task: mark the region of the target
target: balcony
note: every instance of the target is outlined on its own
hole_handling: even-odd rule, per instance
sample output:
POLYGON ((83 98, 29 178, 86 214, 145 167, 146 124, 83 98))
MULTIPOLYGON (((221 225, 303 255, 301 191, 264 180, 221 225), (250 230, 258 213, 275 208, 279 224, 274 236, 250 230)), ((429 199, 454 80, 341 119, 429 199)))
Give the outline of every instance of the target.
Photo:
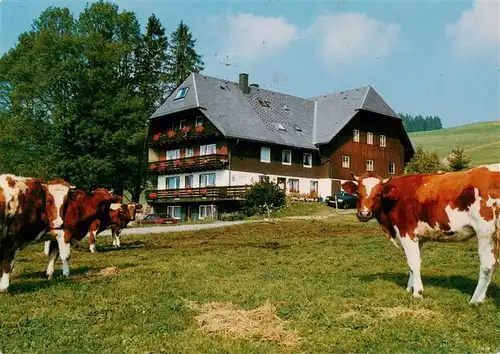
POLYGON ((191 140, 204 140, 210 138, 221 136, 221 134, 215 126, 211 123, 207 123, 202 126, 193 126, 189 125, 184 127, 181 129, 168 129, 164 131, 153 130, 153 133, 148 138, 148 147, 163 147, 172 144, 179 143, 191 140))
POLYGON ((251 186, 245 185, 241 185, 239 186, 235 186, 217 187, 213 186, 198 188, 171 189, 161 190, 151 190, 146 192, 146 198, 148 202, 171 202, 194 201, 211 201, 234 200, 243 200, 245 193, 251 186))
POLYGON ((195 156, 176 159, 159 161, 150 163, 148 167, 149 172, 153 174, 161 174, 165 175, 186 172, 221 169, 225 168, 228 163, 228 156, 224 154, 213 154, 209 155, 195 156))

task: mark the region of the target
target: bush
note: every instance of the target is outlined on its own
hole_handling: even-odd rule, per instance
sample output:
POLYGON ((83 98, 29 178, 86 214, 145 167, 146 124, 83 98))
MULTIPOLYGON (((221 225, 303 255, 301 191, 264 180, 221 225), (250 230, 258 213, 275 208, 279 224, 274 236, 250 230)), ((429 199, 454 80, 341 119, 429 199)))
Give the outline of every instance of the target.
POLYGON ((245 200, 242 206, 242 213, 248 216, 265 213, 269 211, 269 210, 274 211, 279 209, 286 205, 286 194, 276 183, 270 182, 269 177, 265 176, 262 180, 252 185, 245 195, 245 200))
POLYGON ((239 212, 233 212, 231 213, 222 213, 219 215, 219 219, 222 221, 230 221, 241 220, 245 219, 246 216, 243 214, 239 212))

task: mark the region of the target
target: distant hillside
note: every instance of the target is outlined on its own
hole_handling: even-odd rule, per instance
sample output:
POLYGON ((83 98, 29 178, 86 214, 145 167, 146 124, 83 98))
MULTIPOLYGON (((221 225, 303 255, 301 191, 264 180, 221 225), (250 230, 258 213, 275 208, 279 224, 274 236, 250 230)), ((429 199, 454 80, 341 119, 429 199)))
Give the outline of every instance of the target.
POLYGON ((464 148, 467 149, 467 153, 471 157, 473 165, 477 165, 495 163, 500 163, 500 121, 492 121, 488 122, 483 122, 460 126, 441 130, 409 133, 410 138, 415 145, 422 144, 426 150, 436 150, 441 158, 448 155, 457 142, 464 148))

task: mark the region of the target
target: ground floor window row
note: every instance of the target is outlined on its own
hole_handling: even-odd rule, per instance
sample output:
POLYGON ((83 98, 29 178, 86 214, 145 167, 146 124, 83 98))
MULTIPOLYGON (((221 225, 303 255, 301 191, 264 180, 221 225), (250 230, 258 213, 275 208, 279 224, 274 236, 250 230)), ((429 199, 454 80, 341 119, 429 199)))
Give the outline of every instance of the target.
MULTIPOLYGON (((287 191, 291 193, 300 193, 299 179, 295 178, 291 178, 279 177, 277 179, 277 183, 280 188, 285 191, 287 191)), ((313 194, 314 192, 317 197, 318 193, 318 181, 316 180, 312 180, 310 181, 309 182, 309 193, 313 194)), ((264 175, 260 175, 260 180, 264 180, 264 175)))
POLYGON ((166 214, 171 217, 178 220, 183 221, 195 221, 209 219, 217 219, 219 211, 219 206, 214 204, 205 204, 203 205, 159 205, 155 206, 155 212, 160 215, 166 214))

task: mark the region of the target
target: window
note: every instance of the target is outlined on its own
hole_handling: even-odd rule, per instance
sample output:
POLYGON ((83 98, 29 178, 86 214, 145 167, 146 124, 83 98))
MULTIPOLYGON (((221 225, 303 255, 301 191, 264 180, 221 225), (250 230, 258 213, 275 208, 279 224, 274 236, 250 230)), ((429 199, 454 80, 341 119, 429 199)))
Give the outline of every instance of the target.
POLYGON ((294 128, 298 131, 302 131, 302 129, 300 128, 301 127, 296 124, 294 124, 294 128))
POLYGON ((373 133, 369 132, 367 134, 367 144, 369 144, 373 145, 373 133))
POLYGON ((181 219, 181 207, 179 206, 167 206, 167 214, 176 219, 181 219))
POLYGON ((188 87, 183 87, 178 90, 174 99, 175 100, 186 98, 185 97, 189 89, 188 87))
POLYGON ((353 141, 355 142, 359 142, 360 140, 360 134, 359 130, 355 129, 354 128, 353 135, 353 141))
POLYGON ((197 118, 196 116, 195 125, 198 126, 203 126, 203 118, 202 116, 198 116, 197 118))
POLYGON ((303 166, 306 167, 312 167, 312 154, 310 153, 304 153, 303 156, 303 166))
POLYGON ((176 189, 180 188, 180 177, 178 176, 174 176, 172 177, 167 177, 166 181, 167 187, 167 189, 176 189))
POLYGON ((311 194, 312 192, 316 193, 317 196, 318 190, 318 181, 310 181, 310 190, 311 194))
POLYGON ((299 180, 297 179, 288 179, 288 184, 289 192, 294 193, 298 193, 299 191, 299 180))
POLYGON ((345 168, 349 168, 350 166, 350 157, 348 156, 342 156, 342 167, 345 168))
POLYGON ((287 165, 291 165, 291 151, 289 150, 283 150, 282 153, 282 164, 287 165))
POLYGON ((261 152, 260 161, 263 162, 270 163, 271 159, 271 151, 269 147, 261 147, 261 152))
POLYGON ((177 150, 168 150, 166 153, 166 160, 169 160, 176 159, 180 158, 180 149, 175 149, 177 150))
POLYGON ((395 164, 396 163, 390 163, 389 166, 389 174, 395 174, 395 169, 396 171, 395 164))
POLYGON ((216 206, 214 205, 200 205, 199 208, 199 219, 212 219, 216 218, 216 206))
POLYGON ((200 156, 203 155, 208 155, 215 154, 216 152, 216 144, 209 144, 207 145, 201 145, 200 148, 200 156))
POLYGON ((194 180, 193 175, 189 175, 185 176, 185 188, 189 187, 193 187, 193 182, 194 180))
POLYGON ((194 152, 193 148, 186 148, 185 151, 185 157, 190 157, 194 156, 194 152))
POLYGON ((199 183, 200 187, 202 187, 215 186, 216 176, 216 174, 215 173, 212 173, 208 174, 201 174, 199 178, 199 183))
POLYGON ((286 131, 286 130, 282 123, 275 123, 275 126, 281 131, 286 131))
POLYGON ((382 147, 386 147, 386 136, 384 135, 380 135, 380 146, 382 147))
POLYGON ((374 167, 374 165, 373 160, 367 160, 366 163, 366 170, 369 171, 373 171, 374 167))
POLYGON ((185 127, 186 125, 186 120, 184 119, 185 120, 181 120, 179 124, 179 129, 181 129, 185 127))

